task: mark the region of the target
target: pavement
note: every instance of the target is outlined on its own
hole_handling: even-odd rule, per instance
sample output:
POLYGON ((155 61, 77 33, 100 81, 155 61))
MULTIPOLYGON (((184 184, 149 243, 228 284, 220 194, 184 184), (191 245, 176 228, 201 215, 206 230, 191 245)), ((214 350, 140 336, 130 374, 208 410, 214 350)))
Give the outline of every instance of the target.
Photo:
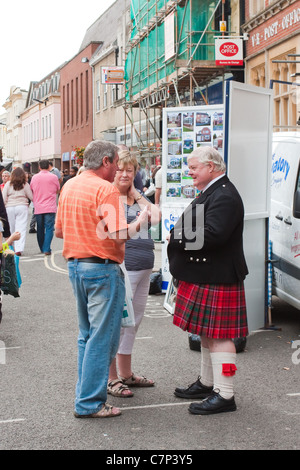
MULTIPOLYGON (((122 408, 122 415, 116 418, 101 420, 78 420, 73 415, 74 392, 77 375, 77 325, 75 301, 69 283, 66 263, 62 256, 62 240, 53 239, 53 254, 46 258, 38 251, 36 235, 27 235, 25 254, 20 259, 22 282, 19 299, 3 295, 3 319, 0 328, 0 450, 98 450, 98 462, 113 463, 110 459, 125 456, 145 456, 136 466, 142 467, 146 463, 155 465, 176 463, 174 459, 180 456, 186 464, 192 463, 201 464, 203 450, 300 450, 300 312, 275 299, 272 312, 273 328, 254 332, 248 337, 245 351, 238 354, 235 388, 237 412, 208 416, 194 416, 187 411, 190 401, 174 397, 174 387, 193 383, 199 374, 201 352, 190 350, 187 333, 172 325, 172 316, 164 307, 165 294, 149 295, 144 318, 137 335, 133 353, 134 372, 155 379, 155 387, 134 390, 134 397, 125 399, 109 396, 109 403, 122 408), (165 455, 172 455, 174 460, 167 462, 165 455)), ((162 243, 155 243, 156 260, 154 269, 160 269, 162 243)))

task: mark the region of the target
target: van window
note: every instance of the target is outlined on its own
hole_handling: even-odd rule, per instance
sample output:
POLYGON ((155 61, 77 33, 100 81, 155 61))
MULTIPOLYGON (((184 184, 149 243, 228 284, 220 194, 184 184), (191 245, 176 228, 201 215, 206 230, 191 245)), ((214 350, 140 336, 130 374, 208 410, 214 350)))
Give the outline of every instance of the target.
POLYGON ((297 190, 300 191, 300 169, 299 167, 298 178, 296 188, 296 192, 297 190))
POLYGON ((295 218, 300 219, 300 166, 298 170, 298 175, 296 183, 295 193, 294 196, 293 215, 295 218))
MULTIPOLYGON (((298 162, 295 158, 295 154, 297 154, 297 148, 295 144, 284 141, 282 142, 274 142, 272 156, 272 170, 271 193, 271 199, 290 208, 292 199, 293 200, 295 188, 295 177, 298 173, 299 168, 298 162)), ((298 180, 296 184, 300 184, 298 180)))

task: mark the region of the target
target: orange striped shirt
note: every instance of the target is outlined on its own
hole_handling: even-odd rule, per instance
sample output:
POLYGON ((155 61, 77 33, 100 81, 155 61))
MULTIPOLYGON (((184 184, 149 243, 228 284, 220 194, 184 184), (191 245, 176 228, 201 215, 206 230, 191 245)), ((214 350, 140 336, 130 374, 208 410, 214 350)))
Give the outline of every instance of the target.
POLYGON ((59 198, 59 202, 56 219, 56 227, 62 230, 64 242, 63 249, 63 256, 66 258, 82 258, 95 256, 106 259, 111 259, 119 263, 124 260, 125 244, 121 245, 117 244, 113 238, 107 235, 129 228, 125 218, 124 209, 120 200, 120 193, 111 183, 95 175, 93 171, 86 170, 81 175, 74 177, 67 181, 63 187, 59 198))

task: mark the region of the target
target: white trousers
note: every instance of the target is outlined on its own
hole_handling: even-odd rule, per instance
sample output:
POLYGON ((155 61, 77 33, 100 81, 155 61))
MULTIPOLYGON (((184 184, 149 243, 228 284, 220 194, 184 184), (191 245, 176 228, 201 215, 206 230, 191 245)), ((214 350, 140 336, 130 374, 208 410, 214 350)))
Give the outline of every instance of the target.
POLYGON ((16 231, 20 232, 21 236, 20 240, 16 240, 14 243, 14 248, 15 252, 22 252, 24 251, 26 236, 27 229, 28 209, 28 205, 20 205, 16 206, 10 206, 6 207, 7 214, 10 227, 11 234, 16 231))
POLYGON ((134 271, 127 271, 130 281, 132 289, 133 297, 133 306, 135 318, 135 326, 133 327, 121 328, 120 342, 119 345, 118 354, 124 354, 128 355, 132 354, 132 351, 136 334, 143 317, 149 292, 150 280, 150 276, 152 272, 152 269, 146 269, 148 270, 134 271))

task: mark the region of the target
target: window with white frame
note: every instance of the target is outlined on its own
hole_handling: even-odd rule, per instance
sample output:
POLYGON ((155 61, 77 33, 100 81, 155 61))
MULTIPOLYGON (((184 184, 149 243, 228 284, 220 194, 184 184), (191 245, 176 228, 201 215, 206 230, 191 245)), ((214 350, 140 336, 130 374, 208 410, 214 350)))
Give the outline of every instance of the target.
POLYGON ((258 14, 265 9, 266 5, 266 1, 264 0, 249 0, 249 12, 250 18, 257 15, 258 14))
POLYGON ((103 107, 106 108, 108 103, 107 102, 107 84, 104 84, 103 91, 103 107))
POLYGON ((113 104, 117 99, 118 97, 117 95, 118 89, 118 85, 114 84, 111 87, 111 102, 112 106, 113 104))

